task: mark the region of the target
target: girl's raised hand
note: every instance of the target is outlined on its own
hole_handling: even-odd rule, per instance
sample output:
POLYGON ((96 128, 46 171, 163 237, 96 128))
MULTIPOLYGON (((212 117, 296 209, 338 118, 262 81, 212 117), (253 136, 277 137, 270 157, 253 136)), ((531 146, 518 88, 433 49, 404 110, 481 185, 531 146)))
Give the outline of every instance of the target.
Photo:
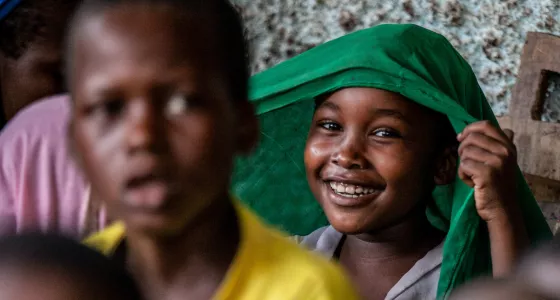
POLYGON ((476 209, 480 217, 487 222, 508 216, 509 209, 518 205, 516 199, 516 173, 517 157, 516 148, 510 137, 487 121, 481 121, 469 125, 458 136, 459 145, 458 152, 461 161, 458 172, 459 177, 468 185, 474 188, 475 194, 476 209))

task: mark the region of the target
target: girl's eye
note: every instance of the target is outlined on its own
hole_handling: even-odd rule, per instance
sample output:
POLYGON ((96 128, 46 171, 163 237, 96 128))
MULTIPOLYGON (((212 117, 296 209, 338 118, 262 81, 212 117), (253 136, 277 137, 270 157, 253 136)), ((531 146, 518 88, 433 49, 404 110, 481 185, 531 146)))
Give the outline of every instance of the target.
POLYGON ((319 126, 329 131, 339 131, 343 128, 340 125, 334 122, 330 122, 331 121, 327 122, 323 122, 319 124, 319 126))
POLYGON ((389 138, 397 138, 401 136, 395 131, 390 129, 384 128, 383 129, 379 129, 375 131, 374 130, 374 135, 378 137, 389 138))
POLYGON ((183 93, 177 92, 172 95, 167 102, 165 108, 165 114, 169 117, 173 117, 185 114, 189 108, 190 104, 189 101, 189 97, 183 93))

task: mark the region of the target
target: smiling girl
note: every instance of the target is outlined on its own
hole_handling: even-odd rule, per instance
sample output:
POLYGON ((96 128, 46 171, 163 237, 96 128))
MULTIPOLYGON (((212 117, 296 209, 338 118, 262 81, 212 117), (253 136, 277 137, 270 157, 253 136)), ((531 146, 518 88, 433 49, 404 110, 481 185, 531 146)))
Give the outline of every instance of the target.
MULTIPOLYGON (((516 164, 516 148, 499 127, 470 67, 445 38, 438 34, 414 25, 382 25, 354 33, 324 44, 253 77, 251 97, 263 119, 263 140, 274 140, 260 149, 260 154, 270 152, 279 145, 285 149, 300 141, 300 132, 291 128, 304 128, 307 122, 302 116, 313 115, 304 152, 304 166, 290 157, 285 161, 294 171, 288 175, 279 156, 275 164, 285 180, 282 187, 300 202, 291 210, 300 212, 305 208, 306 219, 313 219, 320 214, 309 209, 305 189, 294 189, 303 179, 297 170, 304 169, 312 193, 331 223, 300 239, 302 244, 342 264, 366 299, 443 299, 457 286, 480 274, 507 275, 527 242, 551 237, 550 231, 516 164), (269 126, 283 110, 291 112, 290 119, 283 121, 285 127, 269 126)), ((244 198, 266 215, 266 205, 276 194, 274 182, 268 180, 270 200, 244 198)), ((288 224, 292 222, 286 209, 282 214, 288 224)), ((250 195, 250 187, 242 192, 250 195)))

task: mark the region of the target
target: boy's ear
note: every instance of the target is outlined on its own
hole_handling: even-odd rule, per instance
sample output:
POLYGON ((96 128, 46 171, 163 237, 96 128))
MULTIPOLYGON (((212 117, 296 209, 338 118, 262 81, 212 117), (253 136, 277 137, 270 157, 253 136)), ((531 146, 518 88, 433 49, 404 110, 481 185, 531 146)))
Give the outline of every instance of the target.
POLYGON ((256 146, 258 142, 259 136, 259 124, 257 116, 255 114, 255 110, 253 105, 248 101, 240 101, 240 103, 236 104, 238 108, 237 123, 238 121, 237 141, 236 139, 237 149, 238 153, 244 155, 249 155, 256 146))
POLYGON ((451 184, 454 180, 456 176, 457 170, 458 158, 457 145, 451 145, 445 148, 445 149, 436 160, 436 168, 434 178, 434 183, 437 185, 444 185, 451 184))
POLYGON ((74 137, 74 125, 73 121, 69 120, 67 127, 67 136, 66 140, 69 153, 72 159, 73 159, 77 166, 81 168, 82 166, 81 158, 76 148, 76 145, 74 137))

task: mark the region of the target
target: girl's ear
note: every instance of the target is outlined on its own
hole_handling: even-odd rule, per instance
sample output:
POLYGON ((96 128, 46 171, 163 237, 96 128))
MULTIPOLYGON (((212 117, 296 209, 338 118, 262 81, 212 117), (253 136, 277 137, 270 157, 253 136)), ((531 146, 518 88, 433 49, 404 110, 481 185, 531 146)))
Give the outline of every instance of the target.
POLYGON ((455 179, 457 171, 458 158, 457 145, 451 145, 447 147, 442 152, 436 160, 436 168, 434 178, 434 183, 437 185, 444 185, 451 184, 455 179))

